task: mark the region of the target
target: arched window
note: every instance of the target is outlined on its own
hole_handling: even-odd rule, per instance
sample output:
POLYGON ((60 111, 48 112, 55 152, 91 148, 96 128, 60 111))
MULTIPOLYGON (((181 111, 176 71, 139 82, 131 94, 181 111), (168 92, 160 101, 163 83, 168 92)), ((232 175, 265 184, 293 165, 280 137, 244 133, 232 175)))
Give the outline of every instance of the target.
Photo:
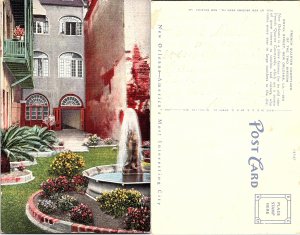
POLYGON ((82 58, 79 54, 73 53, 63 53, 59 58, 59 77, 68 77, 66 78, 75 77, 83 77, 83 65, 82 58))
POLYGON ((45 77, 49 76, 49 64, 48 55, 42 52, 35 51, 33 56, 34 62, 34 69, 33 74, 34 76, 45 77))
POLYGON ((47 17, 41 17, 35 16, 33 19, 33 30, 35 34, 48 34, 49 32, 49 22, 47 17))
POLYGON ((69 96, 65 96, 61 101, 61 105, 60 103, 61 106, 66 106, 81 107, 82 105, 82 104, 81 100, 77 97, 73 95, 67 95, 69 96))
POLYGON ((71 16, 65 16, 60 19, 60 32, 61 34, 70 35, 82 35, 82 22, 79 18, 71 16))
POLYGON ((26 101, 26 120, 43 120, 44 118, 45 117, 49 115, 49 103, 45 96, 44 96, 40 94, 33 94, 29 96, 26 101))

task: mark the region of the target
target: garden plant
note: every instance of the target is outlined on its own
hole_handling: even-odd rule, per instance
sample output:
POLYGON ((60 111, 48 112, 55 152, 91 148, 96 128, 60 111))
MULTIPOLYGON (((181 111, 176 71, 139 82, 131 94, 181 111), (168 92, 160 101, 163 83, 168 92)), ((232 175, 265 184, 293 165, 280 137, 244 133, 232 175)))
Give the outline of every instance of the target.
POLYGON ((77 154, 70 151, 60 153, 58 156, 57 155, 50 166, 50 174, 52 174, 56 176, 65 176, 69 178, 71 178, 76 175, 80 173, 85 165, 85 164, 84 160, 82 156, 77 154))
POLYGON ((100 208, 108 214, 113 215, 111 216, 119 217, 125 215, 127 211, 128 207, 140 207, 141 205, 142 199, 142 195, 139 191, 132 189, 129 190, 125 189, 120 189, 118 188, 110 192, 103 192, 101 196, 97 198, 98 203, 99 201, 100 208))
MULTIPOLYGON (((11 186, 2 186, 1 189, 2 194, 1 199, 1 230, 3 233, 20 234, 26 233, 31 234, 40 234, 45 232, 34 225, 29 221, 25 213, 25 207, 29 197, 40 189, 41 183, 47 181, 47 179, 53 177, 49 174, 48 170, 50 165, 54 158, 55 157, 50 157, 46 158, 36 158, 38 164, 27 167, 35 175, 35 180, 32 181, 26 184, 23 184, 11 186), (12 220, 14 221, 12 224, 12 220)), ((96 165, 107 165, 115 163, 117 157, 116 152, 112 151, 111 152, 111 148, 103 148, 99 149, 92 149, 88 152, 81 153, 85 160, 85 169, 92 167, 96 165)), ((57 200, 62 195, 54 194, 46 199, 57 200)))
POLYGON ((10 166, 9 161, 18 161, 27 160, 34 161, 34 157, 29 153, 33 151, 38 151, 42 148, 51 147, 51 145, 44 141, 38 136, 33 133, 30 129, 30 127, 24 126, 26 127, 21 127, 14 125, 5 130, 0 130, 1 144, 1 173, 10 172, 10 166))

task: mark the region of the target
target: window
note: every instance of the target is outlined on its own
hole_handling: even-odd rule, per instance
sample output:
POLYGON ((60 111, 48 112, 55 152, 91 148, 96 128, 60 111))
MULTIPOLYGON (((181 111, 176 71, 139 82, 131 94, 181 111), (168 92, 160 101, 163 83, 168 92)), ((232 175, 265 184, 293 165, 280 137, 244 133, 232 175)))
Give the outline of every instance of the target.
POLYGON ((77 106, 81 107, 82 105, 82 104, 81 100, 77 97, 73 95, 67 95, 69 96, 65 96, 61 101, 61 106, 74 106, 79 107, 77 106))
POLYGON ((49 32, 49 25, 48 18, 46 17, 35 17, 33 20, 33 30, 35 34, 48 34, 49 32))
POLYGON ((61 34, 70 35, 82 35, 82 22, 79 18, 70 16, 68 16, 60 19, 60 32, 61 34))
POLYGON ((49 104, 45 96, 44 96, 40 94, 34 94, 30 96, 29 96, 26 101, 26 120, 43 120, 44 118, 45 117, 49 115, 49 104))
POLYGON ((48 77, 49 75, 49 64, 48 57, 45 53, 39 52, 35 51, 37 52, 34 52, 34 68, 33 75, 35 76, 44 77, 48 77))
POLYGON ((59 77, 81 77, 79 78, 83 77, 83 67, 82 58, 79 54, 73 53, 63 53, 59 58, 59 77))

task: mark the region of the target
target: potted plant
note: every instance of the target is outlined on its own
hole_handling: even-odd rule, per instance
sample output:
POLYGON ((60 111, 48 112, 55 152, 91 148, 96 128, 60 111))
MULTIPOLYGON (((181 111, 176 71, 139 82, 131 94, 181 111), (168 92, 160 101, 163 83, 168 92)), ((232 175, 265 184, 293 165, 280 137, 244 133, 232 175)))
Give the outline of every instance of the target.
POLYGON ((50 116, 46 116, 43 121, 43 123, 47 125, 47 126, 51 131, 52 127, 53 126, 56 124, 55 117, 54 115, 48 115, 50 116))
POLYGON ((19 26, 16 26, 14 30, 14 38, 18 39, 19 40, 23 40, 23 39, 25 32, 24 28, 21 28, 20 24, 19 26))
POLYGON ((38 151, 40 147, 44 144, 42 140, 32 132, 29 131, 30 127, 20 127, 16 125, 10 127, 6 130, 0 130, 1 144, 1 173, 5 173, 10 171, 10 161, 29 160, 34 162, 34 157, 28 152, 33 151, 38 151))

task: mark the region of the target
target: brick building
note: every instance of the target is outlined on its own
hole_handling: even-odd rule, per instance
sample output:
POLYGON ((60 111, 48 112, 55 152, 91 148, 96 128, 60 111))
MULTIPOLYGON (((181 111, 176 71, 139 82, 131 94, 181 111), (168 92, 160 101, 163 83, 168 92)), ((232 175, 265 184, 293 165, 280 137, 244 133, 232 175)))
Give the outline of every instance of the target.
POLYGON ((122 111, 128 107, 134 108, 138 114, 140 122, 142 138, 149 141, 150 135, 150 105, 149 100, 150 78, 149 74, 150 70, 150 61, 149 57, 150 53, 150 0, 116 0, 112 1, 100 0, 91 0, 84 24, 85 36, 86 88, 86 103, 85 130, 92 133, 96 133, 103 138, 108 137, 119 138, 120 120, 122 117, 122 111))

